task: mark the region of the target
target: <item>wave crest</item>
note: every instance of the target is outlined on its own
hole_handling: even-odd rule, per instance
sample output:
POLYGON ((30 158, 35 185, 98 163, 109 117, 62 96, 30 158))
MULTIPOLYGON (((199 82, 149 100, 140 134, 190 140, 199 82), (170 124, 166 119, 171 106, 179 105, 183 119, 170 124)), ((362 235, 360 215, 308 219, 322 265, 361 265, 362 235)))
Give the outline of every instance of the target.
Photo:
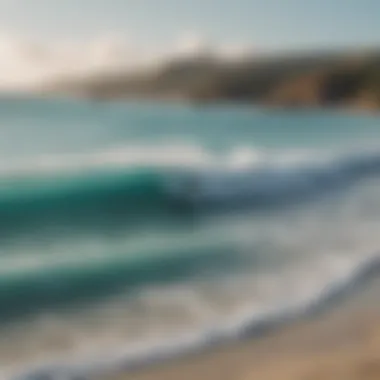
POLYGON ((376 152, 334 155, 299 152, 286 152, 275 154, 243 149, 219 156, 199 147, 174 146, 170 150, 166 147, 138 147, 79 155, 55 157, 49 157, 22 165, 17 168, 10 166, 3 172, 0 190, 0 212, 7 217, 7 225, 16 224, 38 219, 52 221, 66 218, 69 222, 117 217, 136 218, 137 214, 148 218, 154 215, 173 215, 185 210, 199 212, 212 208, 232 208, 244 206, 250 208, 275 207, 344 189, 361 181, 373 178, 380 174, 380 152, 376 152))

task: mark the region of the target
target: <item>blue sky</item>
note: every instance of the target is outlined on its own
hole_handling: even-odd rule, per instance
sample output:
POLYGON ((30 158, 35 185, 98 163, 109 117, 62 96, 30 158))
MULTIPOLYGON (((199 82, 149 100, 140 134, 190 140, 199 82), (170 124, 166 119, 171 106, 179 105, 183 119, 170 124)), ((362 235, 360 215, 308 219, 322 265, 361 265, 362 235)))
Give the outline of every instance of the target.
POLYGON ((8 33, 20 33, 36 38, 88 38, 108 33, 117 33, 145 46, 158 46, 170 44, 182 34, 190 32, 196 33, 217 43, 248 43, 263 49, 276 49, 371 45, 380 44, 380 0, 0 0, 0 29, 8 33))

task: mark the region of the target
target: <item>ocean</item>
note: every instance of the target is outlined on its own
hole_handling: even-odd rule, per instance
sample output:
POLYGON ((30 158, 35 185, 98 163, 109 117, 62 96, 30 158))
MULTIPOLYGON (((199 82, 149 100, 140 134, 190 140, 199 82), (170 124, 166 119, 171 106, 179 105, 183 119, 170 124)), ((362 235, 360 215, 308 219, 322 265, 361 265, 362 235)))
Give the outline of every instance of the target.
POLYGON ((378 117, 317 110, 287 111, 225 105, 196 106, 123 102, 105 103, 80 100, 54 99, 2 98, 0 105, 0 379, 61 379, 84 378, 166 359, 266 331, 292 319, 315 313, 326 304, 333 305, 379 271, 380 262, 380 130, 378 117))

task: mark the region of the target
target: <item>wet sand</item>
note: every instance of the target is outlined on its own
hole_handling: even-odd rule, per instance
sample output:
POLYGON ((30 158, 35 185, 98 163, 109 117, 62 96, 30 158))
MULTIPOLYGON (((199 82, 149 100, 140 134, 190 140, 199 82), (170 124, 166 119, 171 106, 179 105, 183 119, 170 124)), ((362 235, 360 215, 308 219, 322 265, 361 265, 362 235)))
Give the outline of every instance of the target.
POLYGON ((265 337, 227 345, 206 354, 201 354, 178 361, 163 364, 141 371, 125 373, 106 380, 241 380, 375 380, 380 380, 380 296, 375 293, 367 303, 351 303, 317 318, 292 324, 282 328, 265 337))

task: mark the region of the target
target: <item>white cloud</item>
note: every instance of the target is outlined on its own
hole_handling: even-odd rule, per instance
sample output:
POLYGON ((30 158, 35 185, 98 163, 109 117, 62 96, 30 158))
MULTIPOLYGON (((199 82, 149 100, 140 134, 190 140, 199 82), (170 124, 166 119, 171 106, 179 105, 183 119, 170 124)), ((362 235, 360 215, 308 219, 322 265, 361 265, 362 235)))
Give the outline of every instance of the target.
POLYGON ((95 71, 114 70, 121 67, 127 67, 136 61, 137 52, 120 37, 108 36, 99 37, 91 41, 76 43, 64 41, 51 44, 31 41, 18 37, 13 37, 4 33, 0 33, 0 89, 16 87, 29 87, 56 76, 68 74, 81 74, 95 71))
POLYGON ((88 41, 57 41, 50 43, 39 41, 34 41, 18 36, 14 36, 0 32, 0 89, 19 89, 31 87, 60 76, 69 75, 81 75, 93 73, 109 72, 113 70, 138 68, 155 65, 170 59, 181 57, 197 57, 207 55, 214 55, 229 59, 241 58, 252 51, 249 47, 240 44, 227 44, 219 46, 213 44, 199 34, 191 32, 184 33, 170 49, 157 51, 145 50, 127 40, 124 36, 116 34, 103 35, 88 41))
POLYGON ((193 32, 186 32, 179 38, 174 49, 174 53, 184 56, 194 56, 208 54, 212 51, 211 43, 204 37, 197 33, 193 32))

